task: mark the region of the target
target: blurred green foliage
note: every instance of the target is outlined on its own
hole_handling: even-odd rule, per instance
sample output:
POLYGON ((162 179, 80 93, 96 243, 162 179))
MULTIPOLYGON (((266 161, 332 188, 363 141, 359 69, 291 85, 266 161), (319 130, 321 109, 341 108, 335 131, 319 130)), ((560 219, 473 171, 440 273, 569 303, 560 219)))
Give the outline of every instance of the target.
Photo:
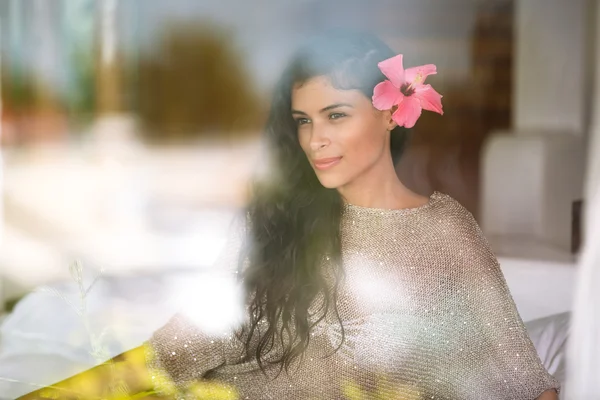
POLYGON ((242 53, 235 48, 231 33, 210 23, 185 24, 168 28, 153 57, 141 57, 139 62, 138 93, 138 112, 144 127, 143 132, 149 140, 161 140, 182 139, 198 137, 220 137, 255 131, 263 124, 265 106, 254 85, 254 80, 248 72, 242 53))

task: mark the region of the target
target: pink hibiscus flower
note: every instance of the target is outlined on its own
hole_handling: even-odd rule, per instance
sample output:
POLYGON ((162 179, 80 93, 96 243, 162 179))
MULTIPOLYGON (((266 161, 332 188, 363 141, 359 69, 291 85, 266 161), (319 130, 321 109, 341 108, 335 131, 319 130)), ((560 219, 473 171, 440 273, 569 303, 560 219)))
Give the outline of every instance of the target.
POLYGON ((435 65, 431 64, 405 69, 403 67, 403 55, 401 54, 378 63, 378 67, 388 79, 376 85, 372 99, 374 107, 379 110, 388 110, 397 107, 392 117, 397 124, 406 128, 412 128, 420 116, 423 109, 443 114, 441 100, 442 96, 438 93, 428 84, 424 84, 426 77, 437 73, 435 65))

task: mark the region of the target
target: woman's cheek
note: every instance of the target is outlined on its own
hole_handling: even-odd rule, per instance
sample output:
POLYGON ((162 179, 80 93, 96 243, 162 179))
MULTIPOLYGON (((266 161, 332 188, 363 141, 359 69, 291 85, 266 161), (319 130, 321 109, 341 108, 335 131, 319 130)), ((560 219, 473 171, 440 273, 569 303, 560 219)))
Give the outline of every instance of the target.
POLYGON ((308 130, 304 127, 298 127, 297 130, 297 135, 300 146, 305 153, 308 153, 309 149, 310 140, 310 136, 308 130))

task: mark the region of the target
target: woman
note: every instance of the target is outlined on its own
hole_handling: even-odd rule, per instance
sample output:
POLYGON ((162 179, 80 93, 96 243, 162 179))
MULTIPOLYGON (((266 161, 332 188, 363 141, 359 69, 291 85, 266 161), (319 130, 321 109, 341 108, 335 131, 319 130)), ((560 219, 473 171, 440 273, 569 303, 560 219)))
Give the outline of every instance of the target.
MULTIPOLYGON (((545 371, 525 330, 495 258, 472 216, 451 197, 437 192, 426 198, 409 191, 398 179, 393 166, 402 153, 408 132, 397 124, 412 126, 421 109, 406 110, 397 97, 390 99, 378 88, 373 104, 374 87, 387 81, 377 65, 396 56, 382 41, 368 34, 335 32, 315 39, 298 50, 276 87, 266 131, 272 154, 272 175, 256 184, 241 230, 234 234, 222 266, 239 273, 247 292, 248 318, 240 328, 218 336, 202 330, 180 313, 155 333, 145 346, 148 368, 137 368, 125 378, 132 394, 155 386, 170 394, 195 382, 217 382, 225 393, 244 399, 341 399, 364 398, 399 399, 557 399, 558 383, 545 371)), ((116 366, 140 366, 143 349, 136 349, 117 360, 116 366)), ((425 87, 406 85, 399 87, 406 99, 425 87)), ((421 101, 422 108, 441 111, 441 107, 421 101)), ((56 385, 58 389, 73 388, 73 380, 56 385)))

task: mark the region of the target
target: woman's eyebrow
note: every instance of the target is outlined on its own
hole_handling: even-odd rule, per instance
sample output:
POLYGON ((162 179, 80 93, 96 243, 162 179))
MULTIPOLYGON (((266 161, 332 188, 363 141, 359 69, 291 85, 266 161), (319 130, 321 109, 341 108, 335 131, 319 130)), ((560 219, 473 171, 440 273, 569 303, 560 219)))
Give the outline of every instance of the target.
MULTIPOLYGON (((336 103, 325 107, 318 112, 322 113, 336 108, 343 107, 353 107, 351 104, 347 103, 336 103)), ((308 115, 304 112, 299 110, 292 109, 291 112, 293 114, 308 115)))
POLYGON ((347 103, 336 103, 331 105, 330 105, 320 110, 320 113, 322 113, 330 110, 333 109, 341 107, 353 107, 351 104, 347 103))

